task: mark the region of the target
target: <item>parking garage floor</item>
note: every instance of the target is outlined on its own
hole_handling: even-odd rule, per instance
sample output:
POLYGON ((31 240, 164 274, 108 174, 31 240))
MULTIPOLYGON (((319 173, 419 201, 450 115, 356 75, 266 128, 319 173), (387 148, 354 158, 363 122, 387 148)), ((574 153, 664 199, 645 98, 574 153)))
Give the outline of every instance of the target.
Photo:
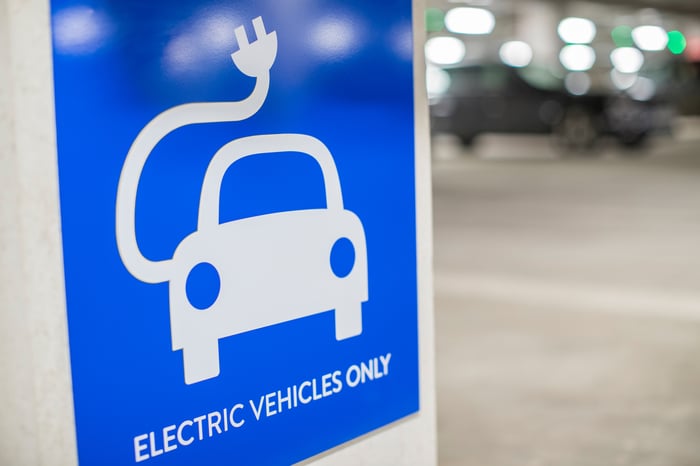
POLYGON ((560 156, 546 138, 518 136, 486 136, 473 149, 463 150, 450 139, 438 138, 433 147, 439 457, 441 466, 700 466, 700 191, 700 139, 657 140, 641 155, 621 151, 611 144, 602 145, 599 156, 560 156))

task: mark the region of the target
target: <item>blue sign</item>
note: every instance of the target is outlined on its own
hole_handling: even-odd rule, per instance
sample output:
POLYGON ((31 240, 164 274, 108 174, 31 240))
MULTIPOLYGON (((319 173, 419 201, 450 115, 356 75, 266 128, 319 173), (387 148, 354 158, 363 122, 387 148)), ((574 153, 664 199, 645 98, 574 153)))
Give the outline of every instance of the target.
POLYGON ((185 0, 180 2, 121 0, 51 1, 59 175, 69 335, 79 460, 81 465, 166 464, 170 465, 219 464, 279 465, 301 461, 419 410, 412 37, 410 0, 362 1, 185 0))

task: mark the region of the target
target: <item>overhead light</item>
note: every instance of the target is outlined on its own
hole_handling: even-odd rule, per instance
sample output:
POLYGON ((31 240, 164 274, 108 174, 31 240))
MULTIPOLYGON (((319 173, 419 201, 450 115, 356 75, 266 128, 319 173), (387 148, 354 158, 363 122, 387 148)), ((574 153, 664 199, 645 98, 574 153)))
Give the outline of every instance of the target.
POLYGON ((580 45, 568 45, 563 47, 559 55, 560 62, 567 70, 574 71, 586 71, 590 69, 595 62, 596 56, 594 51, 590 46, 578 44, 580 45))
POLYGON ((623 73, 635 73, 640 70, 644 63, 644 56, 639 50, 633 47, 622 47, 613 50, 610 55, 611 62, 617 70, 623 73))
POLYGON ((629 47, 634 46, 634 42, 632 38, 632 28, 628 26, 624 25, 619 25, 612 29, 611 33, 611 37, 614 43, 618 47, 629 47))
POLYGON ((686 48, 687 44, 686 37, 679 31, 676 30, 668 32, 668 42, 667 46, 670 52, 676 55, 682 54, 686 48))
POLYGON ((531 46, 525 42, 521 41, 511 41, 503 43, 499 50, 499 56, 504 64, 514 67, 524 67, 530 64, 533 56, 533 52, 531 46))
POLYGON ((444 14, 441 9, 435 8, 426 8, 425 14, 426 30, 429 32, 438 32, 442 30, 444 26, 444 14))
POLYGON ((451 82, 451 76, 443 69, 433 65, 428 65, 426 71, 426 83, 428 95, 430 97, 442 96, 449 89, 451 82))
POLYGON ((425 52, 427 60, 438 65, 452 65, 460 63, 464 58, 466 51, 464 43, 456 37, 439 36, 428 39, 425 45, 425 52))
POLYGON ((610 77, 612 82, 616 88, 620 90, 624 90, 628 89, 634 85, 637 80, 637 73, 624 73, 615 68, 610 72, 610 77))
POLYGON ((587 93, 590 89, 591 85, 591 80, 587 73, 583 72, 573 72, 566 75, 564 82, 566 90, 574 95, 583 95, 587 93))
POLYGON ((648 78, 641 77, 637 79, 634 85, 627 90, 627 93, 634 99, 640 101, 645 101, 649 100, 653 98, 656 92, 656 85, 654 81, 648 78))
POLYGON ((480 8, 464 7, 458 7, 448 11, 445 16, 445 25, 448 31, 459 34, 480 35, 490 34, 493 30, 495 26, 495 16, 488 10, 480 8))
POLYGON ((564 42, 572 44, 586 44, 591 42, 595 37, 597 30, 595 25, 591 20, 577 17, 569 17, 562 20, 559 24, 557 31, 560 37, 564 42))
POLYGON ((645 25, 637 27, 632 30, 632 37, 636 45, 641 49, 647 51, 659 51, 664 49, 668 42, 668 36, 665 30, 658 26, 645 25))

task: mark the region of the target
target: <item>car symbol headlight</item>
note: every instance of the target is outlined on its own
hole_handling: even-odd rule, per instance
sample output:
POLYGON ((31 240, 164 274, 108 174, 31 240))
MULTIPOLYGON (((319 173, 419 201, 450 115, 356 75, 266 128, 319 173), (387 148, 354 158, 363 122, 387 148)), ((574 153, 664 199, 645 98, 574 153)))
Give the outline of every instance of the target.
POLYGON ((220 276, 216 268, 211 264, 207 262, 201 262, 193 267, 188 275, 186 282, 186 292, 188 300, 193 307, 200 310, 205 310, 211 307, 216 301, 219 295, 221 284, 220 276))
POLYGON ((330 254, 330 262, 333 272, 337 277, 342 278, 348 276, 353 269, 355 264, 355 249, 351 240, 345 237, 342 237, 333 244, 330 254))

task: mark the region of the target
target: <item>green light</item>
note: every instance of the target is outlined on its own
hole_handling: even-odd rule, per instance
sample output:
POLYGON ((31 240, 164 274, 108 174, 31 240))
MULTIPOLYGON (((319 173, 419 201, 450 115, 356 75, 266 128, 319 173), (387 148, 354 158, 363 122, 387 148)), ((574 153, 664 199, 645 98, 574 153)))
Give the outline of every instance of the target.
POLYGON ((634 42, 632 36, 632 27, 621 25, 614 28, 611 32, 612 39, 617 47, 630 47, 634 46, 634 42))
POLYGON ((680 31, 675 30, 668 32, 668 42, 667 46, 670 52, 677 55, 683 53, 686 47, 687 42, 684 36, 680 31))
POLYGON ((427 8, 425 12, 426 30, 429 32, 438 32, 443 30, 444 26, 444 18, 445 14, 439 9, 435 8, 427 8))

